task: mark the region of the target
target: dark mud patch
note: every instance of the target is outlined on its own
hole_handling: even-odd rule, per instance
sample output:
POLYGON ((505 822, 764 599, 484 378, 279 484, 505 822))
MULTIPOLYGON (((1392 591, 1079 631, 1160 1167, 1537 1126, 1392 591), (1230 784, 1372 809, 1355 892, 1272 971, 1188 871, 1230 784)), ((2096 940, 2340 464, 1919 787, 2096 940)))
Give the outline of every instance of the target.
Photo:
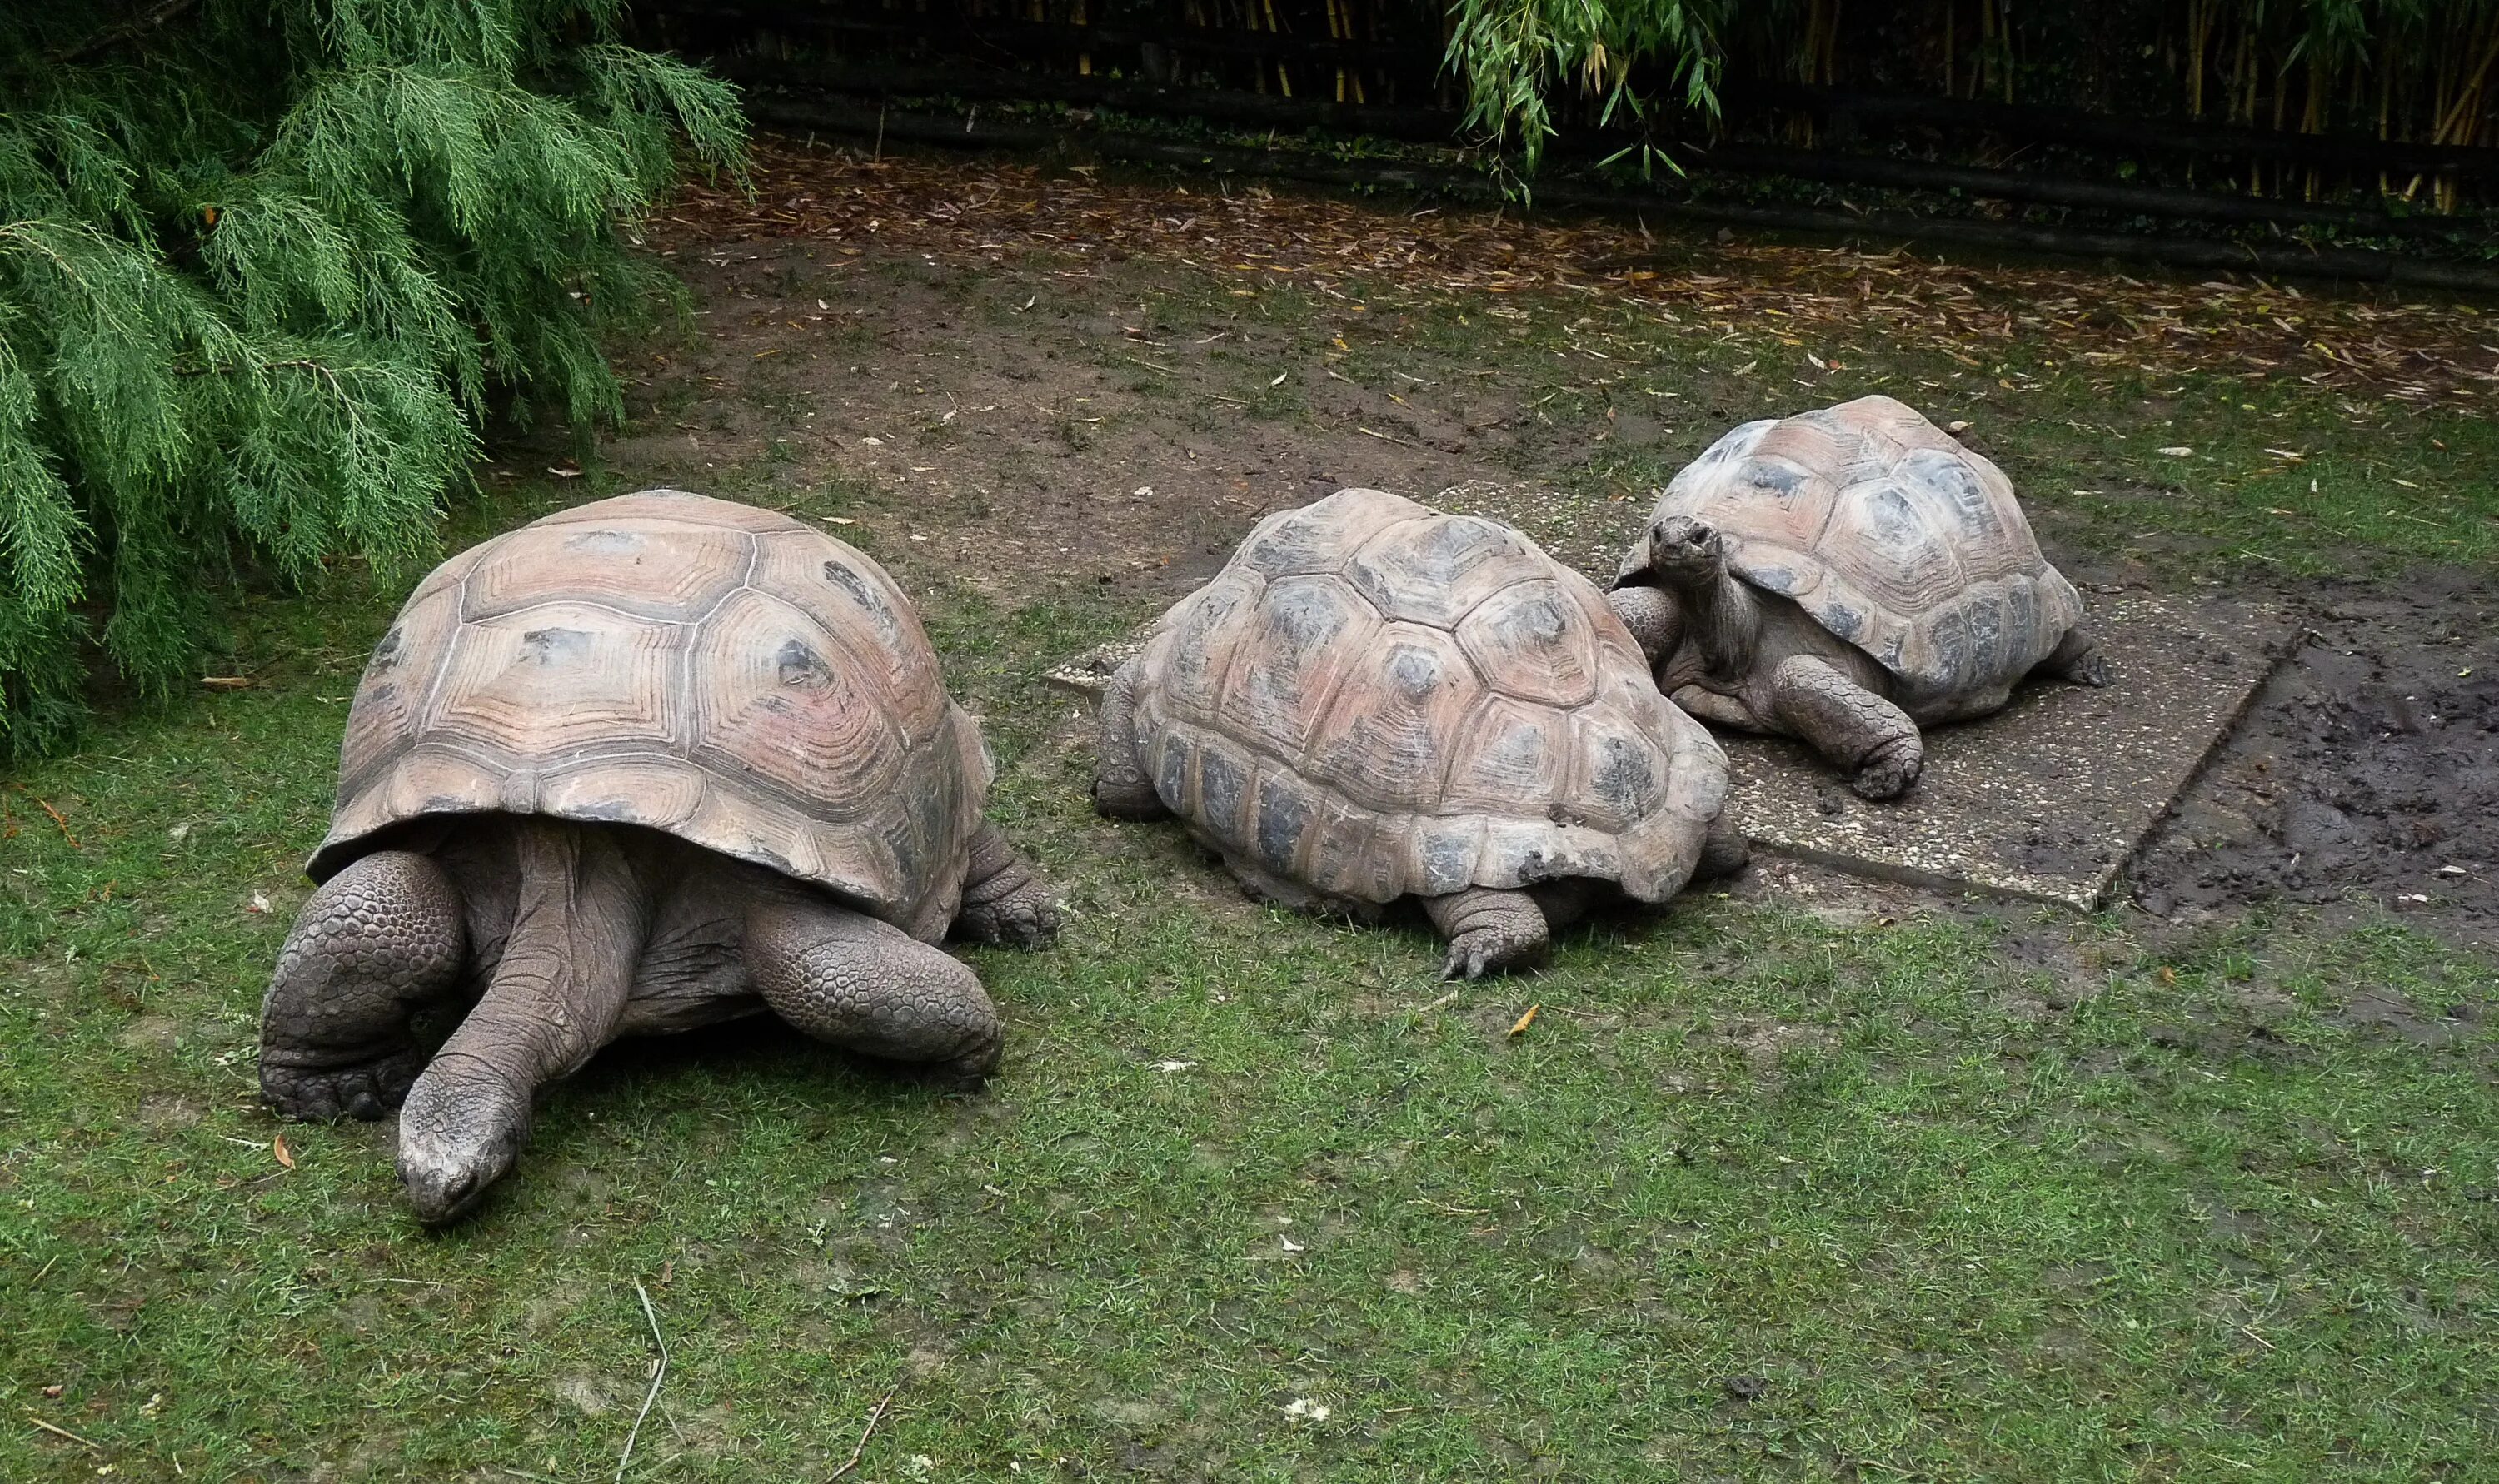
POLYGON ((2303 597, 2315 615, 2305 641, 2260 694, 2249 715, 2140 860, 2133 876, 2135 902, 2156 916, 2200 918, 2267 899, 2322 907, 2330 920, 2352 920, 2385 914, 2474 947, 2499 945, 2499 586, 2472 573, 2418 573, 2399 588, 2333 585, 2303 597))

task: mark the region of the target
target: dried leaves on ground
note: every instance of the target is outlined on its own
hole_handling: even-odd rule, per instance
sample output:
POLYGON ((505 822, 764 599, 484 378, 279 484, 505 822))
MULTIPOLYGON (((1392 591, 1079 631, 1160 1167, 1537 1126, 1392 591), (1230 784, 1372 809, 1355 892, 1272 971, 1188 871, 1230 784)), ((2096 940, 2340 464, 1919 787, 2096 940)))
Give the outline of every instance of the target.
POLYGON ((855 250, 913 251, 949 264, 988 264, 1033 251, 1086 260, 1143 257, 1182 263, 1246 285, 1287 277, 1324 294, 1562 292, 1642 307, 1670 323, 1736 338, 1766 337, 1827 349, 1862 339, 1937 350, 1993 371, 2019 341, 2023 361, 2100 373, 2168 378, 2191 372, 2296 380, 2411 404, 2482 408, 2499 389, 2499 322, 2469 305, 2415 302, 2384 293, 2308 289, 2247 275, 2196 283, 2076 268, 1970 265, 1898 250, 1710 240, 1624 224, 1533 217, 1473 208, 1398 209, 1207 178, 1192 182, 1100 177, 1100 172, 990 158, 883 158, 766 137, 758 145, 753 198, 717 187, 692 186, 652 223, 664 245, 685 250, 754 239, 815 238, 855 250))

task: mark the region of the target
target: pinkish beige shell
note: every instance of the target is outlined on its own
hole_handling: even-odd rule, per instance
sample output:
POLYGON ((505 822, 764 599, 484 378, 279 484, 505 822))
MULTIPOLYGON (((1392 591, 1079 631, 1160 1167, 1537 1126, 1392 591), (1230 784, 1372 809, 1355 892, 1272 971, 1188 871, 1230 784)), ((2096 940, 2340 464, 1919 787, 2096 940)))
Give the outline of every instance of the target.
MULTIPOLYGON (((1651 524, 1677 514, 1704 520, 1721 532, 1733 571, 1759 588, 1792 598, 1824 627, 1866 653, 1900 679, 1910 710, 1945 697, 1999 693, 2051 654, 2082 615, 2072 585, 2046 561, 2003 473, 1910 407, 1889 397, 1870 396, 1834 407, 1738 426, 1677 474, 1652 512, 1651 524)), ((1627 576, 1645 561, 1637 546, 1623 567, 1627 576)))
POLYGON ((783 514, 665 489, 611 499, 548 517, 453 557, 418 586, 373 655, 348 717, 333 827, 307 869, 322 880, 354 858, 377 830, 424 816, 501 811, 645 825, 826 887, 928 942, 941 937, 953 917, 990 770, 976 724, 946 696, 936 658, 905 595, 866 555, 783 514))
POLYGON ((1162 800, 1205 837, 1252 867, 1363 903, 1570 877, 1610 881, 1639 900, 1664 900, 1688 880, 1727 788, 1726 759, 1714 740, 1656 692, 1636 643, 1589 582, 1497 522, 1444 514, 1381 491, 1353 489, 1262 521, 1215 581, 1169 611, 1144 652, 1136 693, 1141 754, 1162 800))

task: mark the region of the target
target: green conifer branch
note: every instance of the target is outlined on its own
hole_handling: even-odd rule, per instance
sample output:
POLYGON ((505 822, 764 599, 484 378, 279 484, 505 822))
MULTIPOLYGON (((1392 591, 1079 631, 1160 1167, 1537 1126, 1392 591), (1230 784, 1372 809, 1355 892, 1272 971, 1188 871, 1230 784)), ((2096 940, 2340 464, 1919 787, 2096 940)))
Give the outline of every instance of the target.
POLYGON ((629 252, 618 225, 648 210, 682 167, 739 171, 745 130, 730 88, 692 68, 617 43, 614 0, 212 0, 130 6, 101 20, 77 0, 38 0, 0 18, 0 757, 54 745, 75 726, 86 669, 99 659, 144 692, 168 694, 190 673, 215 626, 218 589, 244 567, 306 582, 342 556, 400 570, 430 556, 444 495, 466 477, 489 404, 550 404, 585 426, 622 409, 600 342, 667 298, 667 279, 629 252))

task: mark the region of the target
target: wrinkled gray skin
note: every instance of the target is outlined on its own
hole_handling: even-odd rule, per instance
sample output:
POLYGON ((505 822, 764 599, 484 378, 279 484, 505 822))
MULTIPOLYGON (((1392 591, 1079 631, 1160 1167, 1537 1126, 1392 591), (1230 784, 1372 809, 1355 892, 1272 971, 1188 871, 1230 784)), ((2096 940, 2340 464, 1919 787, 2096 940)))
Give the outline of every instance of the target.
MULTIPOLYGON (((263 1099, 285 1117, 375 1119, 401 1108, 399 1172, 420 1218, 442 1223, 469 1211, 512 1165, 528 1136, 535 1089, 577 1069, 619 1036, 678 1031, 768 1009, 807 1035, 873 1057, 929 1066, 938 1077, 976 1083, 997 1065, 1000 1017, 970 969, 946 953, 796 881, 648 829, 533 816, 476 815, 431 822, 356 860, 311 893, 286 941, 263 1007, 263 1099), (436 1051, 441 1025, 466 1011, 436 1051)), ((1036 947, 1055 934, 1056 910, 1022 857, 986 824, 974 844, 955 933, 976 941, 1036 947)))
MULTIPOLYGON (((1709 724, 1799 736, 1849 774, 1853 790, 1870 801, 1896 798, 1913 787, 1924 765, 1920 724, 1962 719, 1967 709, 1948 699, 1913 715, 1895 702, 1900 687, 1890 670, 1818 623, 1792 599, 1755 588, 1730 570, 1720 532, 1686 515, 1660 520, 1647 537, 1646 583, 1615 588, 1606 597, 1642 646, 1666 694, 1688 713, 1709 724)), ((2030 673, 2095 686, 2106 684, 2106 669, 2093 638, 2078 627, 2030 673)))
MULTIPOLYGON (((1549 953, 1552 933, 1577 921, 1611 891, 1611 884, 1568 878, 1519 888, 1477 887, 1415 900, 1447 943, 1443 978, 1469 980, 1536 966, 1549 953)), ((1147 823, 1171 816, 1147 772, 1136 726, 1134 691, 1143 661, 1132 657, 1116 670, 1102 695, 1097 718, 1096 771, 1091 792, 1097 811, 1110 819, 1147 823)), ((1251 898, 1295 910, 1360 920, 1377 919, 1383 905, 1336 896, 1281 879, 1202 835, 1200 841, 1216 851, 1251 898)), ((1711 823, 1693 880, 1733 875, 1747 863, 1750 844, 1723 811, 1711 823)))

